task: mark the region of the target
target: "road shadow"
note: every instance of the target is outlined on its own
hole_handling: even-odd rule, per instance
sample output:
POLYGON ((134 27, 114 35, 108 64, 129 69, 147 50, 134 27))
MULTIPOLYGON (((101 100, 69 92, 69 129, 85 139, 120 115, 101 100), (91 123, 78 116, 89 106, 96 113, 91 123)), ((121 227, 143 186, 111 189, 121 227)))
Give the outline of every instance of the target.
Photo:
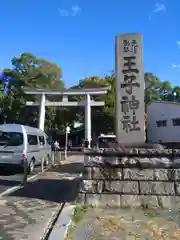
MULTIPOLYGON (((2 192, 10 187, 18 186, 21 185, 24 178, 24 174, 23 170, 17 169, 18 170, 1 169, 0 170, 0 192, 2 192)), ((38 173, 39 171, 38 167, 37 169, 36 167, 35 170, 33 174, 28 174, 28 177, 30 177, 38 173)))
POLYGON ((0 189, 3 187, 13 187, 21 184, 21 181, 19 180, 15 181, 17 180, 0 180, 0 189))
POLYGON ((75 202, 77 198, 79 192, 82 185, 82 180, 79 176, 83 169, 83 163, 63 163, 65 164, 54 166, 43 174, 43 178, 40 177, 40 178, 31 182, 29 182, 22 188, 8 195, 8 196, 17 197, 36 199, 55 202, 59 203, 70 202, 75 202), (70 179, 69 177, 75 175, 73 174, 77 175, 75 177, 70 179), (55 174, 57 173, 58 175, 55 174))
POLYGON ((2 168, 0 168, 0 176, 8 176, 17 175, 15 174, 20 173, 20 170, 13 170, 2 168))
POLYGON ((16 179, 15 174, 16 176, 17 172, 11 170, 3 169, 1 167, 0 172, 0 192, 1 192, 9 188, 9 187, 13 187, 21 184, 22 178, 23 180, 23 174, 22 177, 20 176, 19 175, 16 179))
POLYGON ((79 178, 71 180, 67 179, 39 179, 33 182, 29 182, 26 186, 8 195, 8 196, 15 197, 20 197, 24 198, 37 199, 54 202, 60 203, 69 202, 74 202, 76 199, 78 195, 79 190, 81 183, 79 179, 77 179, 79 178))

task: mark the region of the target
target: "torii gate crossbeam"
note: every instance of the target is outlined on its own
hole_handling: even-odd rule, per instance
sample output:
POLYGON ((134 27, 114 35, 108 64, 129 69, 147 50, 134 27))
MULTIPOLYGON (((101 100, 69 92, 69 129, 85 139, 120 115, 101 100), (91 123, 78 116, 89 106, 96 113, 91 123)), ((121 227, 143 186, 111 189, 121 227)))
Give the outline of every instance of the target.
POLYGON ((44 131, 45 113, 45 107, 47 106, 51 106, 72 107, 83 106, 85 109, 85 137, 89 142, 90 144, 91 138, 91 107, 100 106, 104 106, 104 101, 95 101, 91 100, 91 96, 98 95, 103 95, 107 93, 108 87, 101 87, 103 88, 82 89, 58 90, 60 89, 24 89, 24 92, 29 95, 38 95, 42 96, 40 102, 26 102, 27 107, 28 106, 38 106, 40 107, 39 120, 39 128, 44 131), (62 96, 62 101, 58 101, 54 102, 46 100, 46 95, 57 95, 62 96), (80 95, 85 96, 85 100, 77 102, 73 101, 68 101, 68 96, 77 96, 80 95))

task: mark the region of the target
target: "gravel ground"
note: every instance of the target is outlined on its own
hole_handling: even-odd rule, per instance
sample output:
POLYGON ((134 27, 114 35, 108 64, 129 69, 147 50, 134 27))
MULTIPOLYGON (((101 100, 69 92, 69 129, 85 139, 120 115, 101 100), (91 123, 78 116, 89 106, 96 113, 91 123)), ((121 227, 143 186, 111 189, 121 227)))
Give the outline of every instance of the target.
POLYGON ((78 216, 73 217, 71 226, 69 228, 69 232, 66 240, 126 240, 124 239, 133 240, 173 240, 180 239, 180 229, 178 225, 178 215, 176 211, 161 210, 155 209, 120 209, 116 208, 112 209, 105 209, 89 208, 82 211, 81 216, 78 212, 78 216))

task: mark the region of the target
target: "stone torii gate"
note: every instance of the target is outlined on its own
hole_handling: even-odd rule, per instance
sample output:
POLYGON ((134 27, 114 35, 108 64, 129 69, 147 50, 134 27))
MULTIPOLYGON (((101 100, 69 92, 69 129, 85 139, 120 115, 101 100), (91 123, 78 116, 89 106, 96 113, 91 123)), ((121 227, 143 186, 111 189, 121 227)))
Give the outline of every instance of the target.
POLYGON ((89 142, 90 144, 91 138, 91 107, 102 106, 104 106, 104 101, 97 101, 91 100, 91 96, 103 95, 107 93, 108 87, 103 87, 102 88, 98 88, 76 89, 71 89, 67 90, 63 89, 62 90, 56 89, 24 89, 24 92, 29 95, 40 95, 40 102, 29 102, 31 101, 26 102, 27 107, 28 106, 38 106, 40 107, 39 118, 39 128, 44 131, 45 113, 45 108, 46 106, 50 106, 55 107, 55 106, 68 107, 74 107, 81 106, 85 108, 85 137, 89 142), (55 101, 50 101, 46 100, 46 95, 62 96, 62 100, 54 102, 55 101), (74 101, 68 101, 68 96, 85 96, 85 100, 79 101, 80 102, 74 101))

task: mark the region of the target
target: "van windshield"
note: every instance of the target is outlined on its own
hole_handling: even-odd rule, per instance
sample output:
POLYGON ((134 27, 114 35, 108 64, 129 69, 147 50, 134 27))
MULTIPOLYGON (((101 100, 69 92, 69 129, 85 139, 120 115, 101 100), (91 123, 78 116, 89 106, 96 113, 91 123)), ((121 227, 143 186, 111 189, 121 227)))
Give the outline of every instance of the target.
POLYGON ((0 146, 18 146, 23 144, 23 134, 18 132, 6 132, 0 131, 0 146))
POLYGON ((109 143, 115 143, 116 142, 116 138, 110 137, 99 137, 98 140, 98 147, 101 148, 109 148, 109 143))

